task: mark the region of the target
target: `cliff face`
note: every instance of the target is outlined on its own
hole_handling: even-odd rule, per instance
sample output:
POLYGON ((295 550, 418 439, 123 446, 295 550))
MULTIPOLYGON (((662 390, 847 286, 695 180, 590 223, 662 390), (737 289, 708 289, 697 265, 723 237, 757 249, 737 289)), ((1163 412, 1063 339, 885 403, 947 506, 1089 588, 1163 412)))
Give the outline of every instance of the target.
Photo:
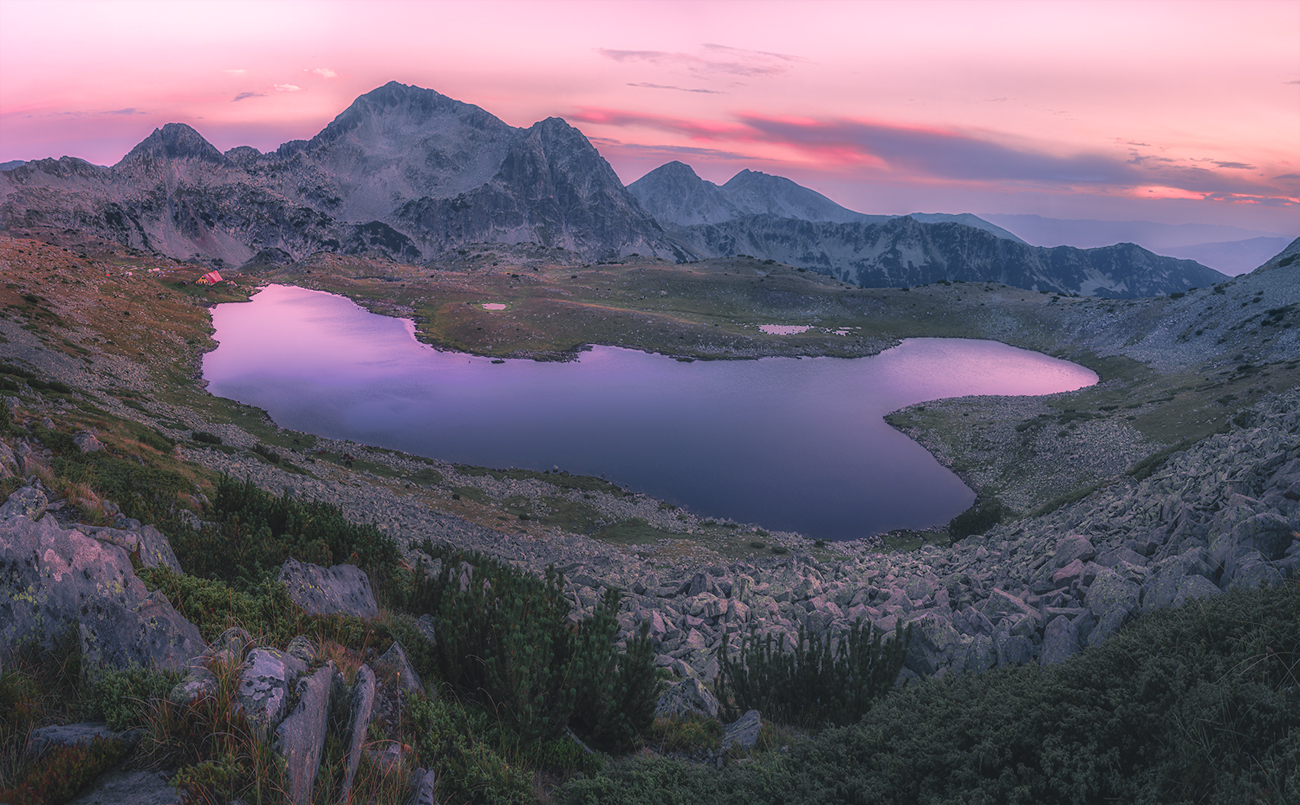
POLYGON ((74 228, 137 248, 240 265, 266 249, 280 249, 297 259, 319 250, 356 254, 377 254, 415 262, 469 242, 535 243, 574 250, 593 259, 637 253, 679 257, 656 222, 637 205, 609 166, 582 134, 555 117, 523 130, 512 127, 483 110, 428 90, 392 83, 362 96, 310 141, 289 141, 270 154, 240 146, 223 155, 190 126, 169 124, 151 134, 114 167, 102 168, 71 158, 31 162, 0 174, 0 226, 9 229, 74 228))

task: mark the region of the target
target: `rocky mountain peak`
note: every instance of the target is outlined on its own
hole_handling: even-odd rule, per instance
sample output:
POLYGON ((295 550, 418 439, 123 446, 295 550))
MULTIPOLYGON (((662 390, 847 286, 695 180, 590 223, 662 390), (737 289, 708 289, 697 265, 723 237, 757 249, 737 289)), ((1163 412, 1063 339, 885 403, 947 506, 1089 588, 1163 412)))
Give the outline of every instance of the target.
POLYGON ((220 165, 227 161, 221 152, 190 126, 180 123, 168 123, 153 132, 127 154, 119 164, 142 161, 147 158, 160 159, 194 159, 220 165))
POLYGON ((393 81, 359 97, 310 141, 309 147, 316 148, 349 136, 366 141, 371 145, 385 145, 384 140, 395 140, 415 129, 445 129, 449 123, 485 130, 509 130, 508 125, 479 107, 449 98, 433 90, 403 84, 393 81))

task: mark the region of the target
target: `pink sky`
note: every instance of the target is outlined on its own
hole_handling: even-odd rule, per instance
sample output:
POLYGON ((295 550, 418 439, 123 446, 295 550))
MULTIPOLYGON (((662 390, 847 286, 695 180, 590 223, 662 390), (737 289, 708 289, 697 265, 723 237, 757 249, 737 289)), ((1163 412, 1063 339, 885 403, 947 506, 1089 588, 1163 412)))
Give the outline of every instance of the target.
POLYGON ((311 137, 358 96, 390 80, 426 87, 483 108, 517 127, 558 115, 583 130, 627 183, 672 158, 689 163, 704 178, 721 183, 743 167, 787 176, 855 210, 872 213, 940 212, 1035 213, 1057 217, 1224 223, 1283 234, 1300 234, 1300 0, 1209 2, 528 2, 96 2, 0 0, 0 161, 71 155, 110 165, 164 122, 188 122, 222 151, 241 144, 268 150, 287 140, 311 137))

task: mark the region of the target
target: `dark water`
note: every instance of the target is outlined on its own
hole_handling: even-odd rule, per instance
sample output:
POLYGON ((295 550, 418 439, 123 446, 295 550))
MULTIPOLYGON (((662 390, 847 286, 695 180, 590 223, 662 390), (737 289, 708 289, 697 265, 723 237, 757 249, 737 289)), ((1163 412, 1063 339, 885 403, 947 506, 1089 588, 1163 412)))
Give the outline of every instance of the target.
POLYGON ((489 359, 435 350, 414 340, 411 322, 370 314, 342 296, 272 285, 244 304, 222 304, 212 312, 219 347, 203 360, 210 392, 263 408, 283 427, 474 465, 564 470, 607 478, 697 512, 828 539, 850 539, 897 528, 921 528, 945 522, 972 504, 974 494, 921 447, 883 422, 885 412, 926 400, 975 394, 1046 394, 1095 384, 1097 375, 1076 365, 991 341, 912 339, 875 357, 857 359, 793 358, 685 363, 632 350, 598 347, 567 364, 514 360, 494 365, 489 359))

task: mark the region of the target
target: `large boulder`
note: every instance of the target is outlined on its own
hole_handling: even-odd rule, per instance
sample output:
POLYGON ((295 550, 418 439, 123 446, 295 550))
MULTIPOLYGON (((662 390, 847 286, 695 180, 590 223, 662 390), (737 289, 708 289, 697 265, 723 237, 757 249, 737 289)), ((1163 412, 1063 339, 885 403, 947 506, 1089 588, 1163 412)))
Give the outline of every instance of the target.
POLYGON ((1097 575, 1085 596, 1084 603, 1099 619, 1107 612, 1121 605, 1127 611, 1135 609, 1139 602, 1141 587, 1136 583, 1125 578, 1110 568, 1103 568, 1097 575))
POLYGON ((1272 512, 1252 516, 1237 525, 1232 532, 1232 539, 1236 544, 1259 551, 1267 561, 1275 561, 1282 558, 1295 539, 1300 538, 1288 520, 1272 512))
POLYGON ((751 709, 734 722, 725 728, 721 740, 721 749, 725 751, 732 748, 748 751, 756 746, 763 723, 759 711, 751 709))
POLYGON ((920 676, 928 676, 951 664, 955 650, 959 647, 959 634, 952 624, 951 610, 941 612, 935 608, 914 613, 905 621, 914 630, 905 655, 905 665, 920 676))
POLYGON ((1078 535, 1069 535, 1058 542, 1052 564, 1057 569, 1064 567, 1077 560, 1085 563, 1097 557, 1097 553, 1092 543, 1086 536, 1078 535))
POLYGON ((1077 622, 1064 616, 1058 616, 1051 620, 1045 629, 1043 642, 1040 655, 1040 663, 1045 666, 1061 663, 1081 650, 1077 622))
MULTIPOLYGON (((0 523, 0 654, 30 640, 47 647, 70 628, 78 629, 85 669, 90 672, 100 665, 123 669, 131 666, 184 672, 192 659, 207 650, 198 628, 179 615, 162 594, 149 592, 135 574, 127 551, 118 546, 101 542, 74 530, 64 530, 49 516, 36 523, 20 513, 0 523)), ((30 497, 20 497, 17 502, 25 506, 30 497)))
POLYGON ((344 564, 326 568, 289 558, 283 564, 278 578, 286 587, 292 600, 311 615, 345 614, 367 619, 378 617, 378 608, 367 574, 356 566, 344 564))
POLYGON ((698 678, 687 678, 666 690, 660 698, 655 711, 656 717, 680 718, 693 713, 712 719, 717 719, 719 703, 715 695, 698 678))
POLYGON ((41 490, 28 486, 19 489, 12 493, 4 503, 0 505, 0 521, 9 521, 21 516, 33 521, 40 519, 48 504, 48 498, 41 490))

